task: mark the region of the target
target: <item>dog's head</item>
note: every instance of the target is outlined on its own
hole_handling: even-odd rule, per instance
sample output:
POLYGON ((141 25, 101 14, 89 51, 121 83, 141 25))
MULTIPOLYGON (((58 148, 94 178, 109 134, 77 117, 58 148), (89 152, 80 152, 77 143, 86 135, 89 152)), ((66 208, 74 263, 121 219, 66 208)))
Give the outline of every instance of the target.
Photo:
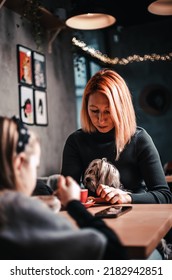
POLYGON ((120 180, 120 175, 118 170, 115 166, 108 162, 106 158, 101 158, 103 159, 96 159, 91 162, 87 168, 84 174, 83 181, 84 186, 86 187, 93 192, 95 192, 99 184, 103 184, 116 188, 120 188, 121 185, 120 180))

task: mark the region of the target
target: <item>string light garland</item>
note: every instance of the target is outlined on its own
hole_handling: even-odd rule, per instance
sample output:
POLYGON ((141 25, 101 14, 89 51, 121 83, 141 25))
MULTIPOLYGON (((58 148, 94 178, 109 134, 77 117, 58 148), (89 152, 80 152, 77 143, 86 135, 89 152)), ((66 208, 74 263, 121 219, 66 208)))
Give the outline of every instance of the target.
POLYGON ((103 54, 99 51, 94 49, 94 48, 87 46, 84 42, 79 40, 74 37, 72 39, 73 46, 74 45, 78 47, 88 54, 106 64, 110 64, 115 65, 119 64, 120 65, 126 65, 130 63, 136 62, 153 61, 151 62, 158 61, 171 61, 172 59, 172 52, 165 54, 162 55, 154 53, 152 54, 146 54, 142 56, 138 55, 135 54, 126 58, 120 58, 114 57, 116 58, 110 58, 105 54, 103 54))

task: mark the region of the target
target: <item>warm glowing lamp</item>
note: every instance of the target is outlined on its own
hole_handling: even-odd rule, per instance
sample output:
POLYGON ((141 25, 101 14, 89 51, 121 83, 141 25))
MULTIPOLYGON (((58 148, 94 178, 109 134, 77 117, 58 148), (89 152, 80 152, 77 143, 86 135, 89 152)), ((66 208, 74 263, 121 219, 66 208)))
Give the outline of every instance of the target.
POLYGON ((148 11, 153 14, 165 16, 169 16, 172 15, 172 0, 158 0, 152 3, 148 6, 148 11))
POLYGON ((66 21, 66 25, 71 28, 78 29, 87 30, 91 30, 104 28, 108 27, 112 25, 116 22, 116 18, 113 16, 107 11, 104 8, 95 6, 92 1, 87 0, 87 1, 82 0, 76 3, 75 7, 72 9, 70 15, 66 21))
POLYGON ((70 27, 75 29, 90 30, 105 28, 112 25, 116 22, 116 19, 112 16, 107 14, 97 13, 86 13, 88 14, 83 14, 74 16, 66 20, 66 25, 70 27))

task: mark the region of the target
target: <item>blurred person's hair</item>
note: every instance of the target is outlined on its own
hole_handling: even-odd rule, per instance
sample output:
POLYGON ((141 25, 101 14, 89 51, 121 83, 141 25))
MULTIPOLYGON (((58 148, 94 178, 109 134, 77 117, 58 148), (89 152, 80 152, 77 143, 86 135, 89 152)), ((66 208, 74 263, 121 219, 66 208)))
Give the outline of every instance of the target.
POLYGON ((15 158, 19 153, 24 152, 26 156, 26 160, 29 160, 29 157, 34 154, 35 148, 35 143, 40 141, 37 136, 34 132, 27 130, 26 126, 24 126, 20 120, 13 118, 4 117, 0 116, 0 190, 7 189, 16 189, 16 180, 15 176, 13 163, 15 158))

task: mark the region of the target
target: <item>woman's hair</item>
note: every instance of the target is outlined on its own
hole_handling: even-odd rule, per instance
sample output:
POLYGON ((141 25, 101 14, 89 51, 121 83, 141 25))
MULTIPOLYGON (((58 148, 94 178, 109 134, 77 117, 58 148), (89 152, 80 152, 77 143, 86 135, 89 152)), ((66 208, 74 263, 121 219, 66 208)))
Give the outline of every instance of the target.
POLYGON ((81 123, 82 129, 86 132, 90 133, 96 131, 96 129, 92 123, 88 113, 88 100, 90 95, 98 92, 103 94, 107 97, 109 101, 110 111, 111 117, 114 124, 115 130, 115 137, 116 149, 117 153, 115 158, 118 159, 120 154, 124 149, 125 145, 129 142, 136 130, 136 118, 131 96, 131 94, 123 78, 119 74, 112 70, 108 69, 103 69, 96 73, 88 82, 85 88, 82 100, 81 113, 81 123))
POLYGON ((16 181, 13 163, 14 161, 14 157, 18 155, 19 153, 24 152, 27 160, 34 152, 35 147, 35 143, 39 141, 36 135, 32 132, 28 131, 26 127, 22 123, 19 119, 17 123, 16 118, 12 118, 4 117, 0 116, 0 190, 7 189, 16 189, 16 181))

